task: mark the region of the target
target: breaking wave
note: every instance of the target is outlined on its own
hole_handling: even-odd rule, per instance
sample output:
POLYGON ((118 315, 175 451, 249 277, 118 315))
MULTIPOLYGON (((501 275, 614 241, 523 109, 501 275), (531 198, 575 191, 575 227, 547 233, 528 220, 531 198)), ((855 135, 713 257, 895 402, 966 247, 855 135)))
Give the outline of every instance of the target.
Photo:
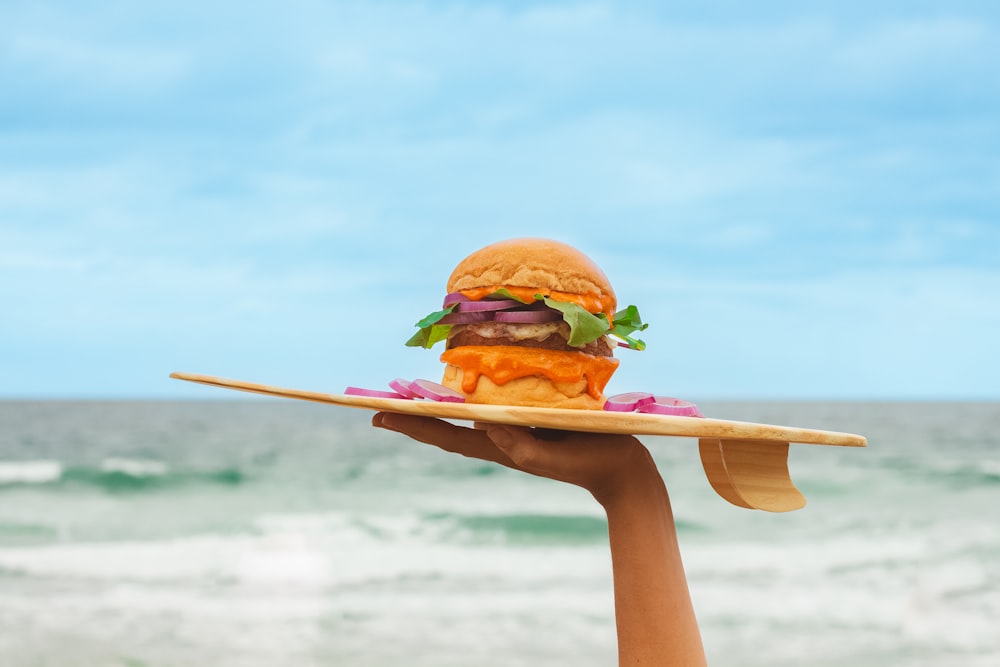
POLYGON ((142 491, 175 488, 181 486, 204 484, 230 486, 239 485, 245 481, 245 474, 237 468, 230 467, 206 470, 173 470, 163 462, 152 460, 117 458, 106 458, 96 466, 80 466, 68 465, 56 460, 10 461, 0 461, 0 492, 7 489, 29 487, 64 490, 70 490, 82 488, 98 489, 113 493, 142 491))

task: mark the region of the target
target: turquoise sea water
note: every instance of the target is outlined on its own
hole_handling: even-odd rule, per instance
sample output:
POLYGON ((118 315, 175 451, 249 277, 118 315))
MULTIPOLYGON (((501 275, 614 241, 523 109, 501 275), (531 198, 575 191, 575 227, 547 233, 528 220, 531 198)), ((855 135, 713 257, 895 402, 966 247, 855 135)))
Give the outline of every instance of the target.
MULTIPOLYGON (((247 400, 230 402, 0 402, 0 665, 195 666, 410 666, 614 665, 615 653, 610 567, 603 516, 591 498, 578 489, 441 452, 369 426, 368 412, 288 401, 247 400)), ((708 416, 858 432, 870 439, 868 450, 793 445, 791 475, 810 501, 805 510, 780 516, 728 506, 707 485, 693 440, 646 437, 670 489, 692 592, 712 666, 995 666, 1000 658, 1000 404, 818 403, 703 403, 708 416)))

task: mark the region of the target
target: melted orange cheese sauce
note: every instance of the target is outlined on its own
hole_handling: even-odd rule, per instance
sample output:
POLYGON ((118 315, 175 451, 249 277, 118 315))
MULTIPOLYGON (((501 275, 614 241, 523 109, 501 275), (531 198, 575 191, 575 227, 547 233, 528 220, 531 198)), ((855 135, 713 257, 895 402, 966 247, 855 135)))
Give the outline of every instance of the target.
POLYGON ((599 400, 606 385, 617 368, 619 361, 612 357, 601 357, 578 352, 560 351, 510 346, 462 346, 447 350, 441 356, 441 361, 459 367, 463 370, 462 390, 469 394, 475 390, 480 375, 486 375, 494 384, 502 385, 511 380, 534 375, 541 375, 554 382, 574 382, 582 378, 586 379, 588 395, 599 400))
POLYGON ((505 289, 520 300, 528 302, 535 300, 535 294, 542 293, 557 301, 578 304, 592 314, 603 313, 612 315, 616 305, 614 297, 598 293, 582 294, 574 294, 550 290, 541 290, 536 288, 509 286, 491 286, 469 289, 460 291, 461 294, 474 301, 480 300, 501 289, 505 289))

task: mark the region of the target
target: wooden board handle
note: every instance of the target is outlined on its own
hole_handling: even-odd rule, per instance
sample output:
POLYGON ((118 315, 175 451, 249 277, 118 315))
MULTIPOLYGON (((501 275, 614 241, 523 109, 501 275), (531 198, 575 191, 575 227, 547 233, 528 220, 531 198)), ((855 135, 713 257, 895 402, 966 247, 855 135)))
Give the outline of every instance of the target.
POLYGON ((785 512, 799 509, 805 506, 807 500, 791 481, 787 464, 789 443, 765 443, 749 440, 713 439, 699 439, 699 449, 704 470, 713 489, 728 502, 741 507, 774 512, 785 512))

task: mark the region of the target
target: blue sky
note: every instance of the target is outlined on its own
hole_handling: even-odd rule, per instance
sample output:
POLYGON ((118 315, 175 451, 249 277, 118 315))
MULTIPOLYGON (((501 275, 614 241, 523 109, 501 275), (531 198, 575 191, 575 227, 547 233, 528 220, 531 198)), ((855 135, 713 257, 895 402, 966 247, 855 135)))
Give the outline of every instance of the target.
POLYGON ((379 387, 394 376, 439 378, 437 352, 403 347, 415 321, 439 305, 450 269, 467 253, 494 240, 525 235, 558 238, 580 247, 605 268, 623 304, 636 303, 649 324, 646 352, 625 352, 612 391, 646 390, 690 398, 915 399, 1000 399, 1000 182, 1000 11, 994 3, 843 2, 818 10, 795 2, 760 3, 464 2, 408 3, 268 2, 76 3, 9 0, 0 14, 0 397, 219 397, 220 392, 167 379, 175 369, 335 393, 350 384, 379 387))

